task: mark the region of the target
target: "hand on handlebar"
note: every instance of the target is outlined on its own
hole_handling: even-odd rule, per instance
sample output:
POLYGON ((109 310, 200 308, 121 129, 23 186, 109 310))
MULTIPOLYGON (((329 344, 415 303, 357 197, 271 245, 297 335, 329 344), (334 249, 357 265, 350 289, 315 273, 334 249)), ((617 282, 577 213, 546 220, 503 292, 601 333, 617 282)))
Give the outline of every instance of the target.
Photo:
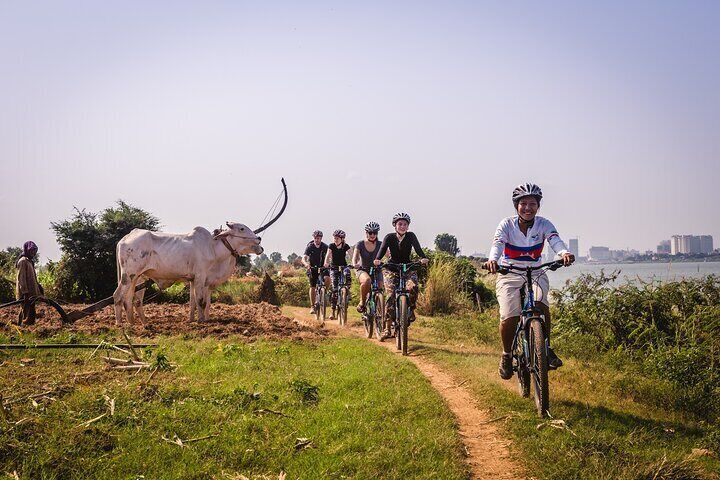
POLYGON ((373 262, 373 265, 377 267, 381 265, 381 260, 377 259, 376 258, 373 262))
POLYGON ((499 269, 498 263, 494 260, 489 260, 483 264, 483 268, 487 270, 491 273, 494 274, 498 272, 498 267, 499 269))
POLYGON ((429 259, 427 258, 422 258, 421 257, 420 262, 423 266, 425 266, 429 263, 429 259))
POLYGON ((568 266, 572 264, 575 260, 575 256, 571 253, 567 252, 563 254, 561 260, 562 258, 563 265, 567 267, 568 266))

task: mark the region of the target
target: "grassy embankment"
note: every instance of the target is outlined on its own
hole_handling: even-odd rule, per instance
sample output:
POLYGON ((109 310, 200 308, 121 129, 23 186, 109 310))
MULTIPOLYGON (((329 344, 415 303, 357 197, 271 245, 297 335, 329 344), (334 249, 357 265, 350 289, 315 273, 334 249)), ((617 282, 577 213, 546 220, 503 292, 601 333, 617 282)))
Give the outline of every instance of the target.
POLYGON ((275 478, 283 471, 291 478, 466 478, 466 469, 453 419, 430 384, 407 362, 360 339, 332 339, 316 342, 263 341, 251 344, 235 343, 231 340, 162 338, 153 362, 164 357, 179 365, 176 369, 135 375, 105 370, 103 362, 86 351, 29 351, 0 353, 0 391, 6 404, 0 424, 0 474, 16 472, 23 478, 166 478, 275 478), (178 438, 185 441, 184 447, 170 442, 178 438), (49 391, 45 396, 28 396, 49 391))
MULTIPOLYGON (((532 400, 518 396, 516 378, 505 383, 498 378, 497 367, 500 352, 496 308, 481 314, 420 318, 410 333, 413 350, 446 369, 466 384, 480 403, 488 408, 509 437, 514 440, 513 451, 536 477, 551 479, 675 479, 714 478, 720 473, 718 424, 708 409, 699 410, 684 402, 697 396, 679 388, 678 384, 651 372, 635 360, 639 356, 623 348, 610 349, 597 343, 593 349, 592 338, 569 335, 556 340, 556 347, 565 360, 565 367, 551 374, 551 413, 554 418, 564 420, 568 428, 556 428, 537 418, 532 400), (706 449, 700 453, 692 449, 706 449)), ((697 365, 709 375, 715 375, 715 366, 697 365)), ((666 347, 666 352, 684 352, 678 346, 666 347)), ((633 293, 618 290, 615 296, 633 293)))

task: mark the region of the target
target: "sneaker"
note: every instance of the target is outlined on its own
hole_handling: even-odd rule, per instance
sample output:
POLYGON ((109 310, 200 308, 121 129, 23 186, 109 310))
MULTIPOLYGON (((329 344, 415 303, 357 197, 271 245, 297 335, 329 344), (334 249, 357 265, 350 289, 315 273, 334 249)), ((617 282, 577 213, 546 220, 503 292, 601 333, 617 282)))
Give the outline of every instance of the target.
POLYGON ((388 329, 386 329, 382 334, 380 338, 380 341, 382 341, 386 339, 393 338, 392 332, 388 329))
POLYGON ((507 380, 513 377, 513 362, 512 355, 508 354, 502 354, 499 367, 499 374, 502 379, 507 380))
POLYGON ((548 353, 547 357, 549 370, 554 370, 561 367, 563 364, 562 360, 556 355, 552 348, 548 347, 548 353))
POLYGON ((314 315, 316 314, 316 310, 314 306, 312 307, 311 307, 310 311, 310 315, 314 315))
POLYGON ((364 313, 366 309, 364 304, 358 304, 358 306, 356 308, 358 313, 364 313))

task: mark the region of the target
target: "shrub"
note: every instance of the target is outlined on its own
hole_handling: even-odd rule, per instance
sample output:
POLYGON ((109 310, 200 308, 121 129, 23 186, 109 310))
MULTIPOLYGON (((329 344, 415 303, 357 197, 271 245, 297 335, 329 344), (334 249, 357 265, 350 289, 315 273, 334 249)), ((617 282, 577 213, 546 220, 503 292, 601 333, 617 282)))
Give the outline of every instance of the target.
POLYGON ((151 214, 118 200, 117 206, 108 208, 99 214, 92 213, 76 209, 76 213, 69 219, 52 223, 50 227, 54 230, 62 252, 61 259, 54 268, 54 289, 58 297, 68 300, 97 300, 111 295, 117 286, 116 247, 119 240, 135 228, 142 228, 155 231, 159 224, 159 220, 151 214))
POLYGON ((281 304, 286 305, 309 307, 309 303, 308 292, 310 287, 308 278, 303 273, 301 276, 287 277, 283 277, 276 280, 276 290, 281 304))
POLYGON ((426 282, 418 300, 418 312, 427 315, 432 315, 452 313, 471 308, 470 301, 460 287, 460 279, 457 274, 457 262, 453 259, 448 259, 437 256, 428 269, 426 282))

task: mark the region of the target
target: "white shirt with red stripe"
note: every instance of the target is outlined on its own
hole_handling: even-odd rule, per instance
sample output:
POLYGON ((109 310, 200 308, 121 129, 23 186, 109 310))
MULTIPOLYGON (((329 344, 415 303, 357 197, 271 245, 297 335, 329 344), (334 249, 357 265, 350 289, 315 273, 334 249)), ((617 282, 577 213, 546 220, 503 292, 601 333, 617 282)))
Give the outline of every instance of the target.
POLYGON ((555 253, 561 255, 569 251, 565 243, 560 237, 554 225, 548 220, 540 216, 536 216, 532 227, 527 231, 527 235, 523 234, 519 226, 519 217, 517 216, 508 217, 501 221, 496 231, 489 255, 489 260, 494 260, 501 264, 509 264, 521 266, 535 266, 543 263, 541 258, 545 239, 555 253))

